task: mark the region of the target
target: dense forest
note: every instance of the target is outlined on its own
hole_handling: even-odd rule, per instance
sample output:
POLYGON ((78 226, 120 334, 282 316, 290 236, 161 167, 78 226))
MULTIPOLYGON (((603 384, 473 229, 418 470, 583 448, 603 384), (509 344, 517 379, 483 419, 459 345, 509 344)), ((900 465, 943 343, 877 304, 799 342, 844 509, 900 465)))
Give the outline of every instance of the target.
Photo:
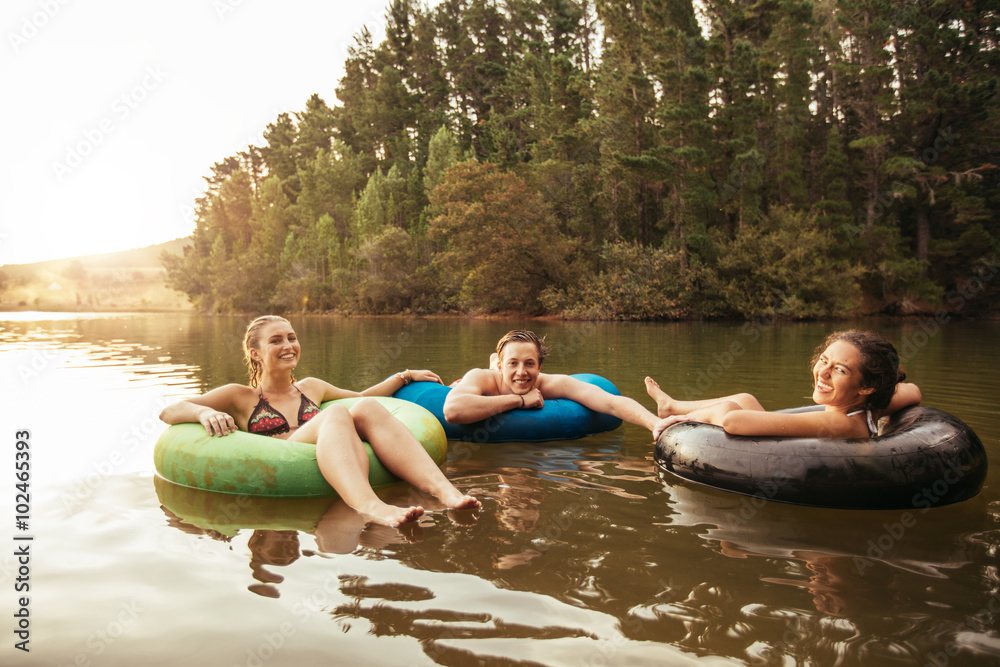
POLYGON ((981 0, 442 0, 431 7, 412 0, 393 0, 386 10, 385 37, 379 45, 365 28, 354 38, 332 106, 314 94, 299 112, 281 114, 264 131, 264 143, 215 163, 196 207, 194 242, 183 257, 164 257, 169 283, 207 312, 332 311, 355 313, 524 313, 598 319, 809 317, 927 313, 981 316, 1000 313, 1000 228, 998 82, 1000 56, 1000 2, 981 0))

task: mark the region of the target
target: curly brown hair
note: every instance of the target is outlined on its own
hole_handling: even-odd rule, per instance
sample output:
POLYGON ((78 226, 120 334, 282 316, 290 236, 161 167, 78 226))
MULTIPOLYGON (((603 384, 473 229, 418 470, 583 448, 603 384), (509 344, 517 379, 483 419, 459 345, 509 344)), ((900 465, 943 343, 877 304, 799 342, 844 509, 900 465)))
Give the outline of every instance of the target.
POLYGON ((869 331, 855 330, 845 330, 829 334, 823 343, 817 347, 811 360, 810 367, 814 367, 822 353, 834 342, 843 341, 852 345, 858 350, 861 358, 861 387, 874 389, 866 398, 864 406, 869 409, 880 410, 888 406, 899 383, 905 380, 906 375, 899 366, 899 356, 893 345, 881 335, 869 331))

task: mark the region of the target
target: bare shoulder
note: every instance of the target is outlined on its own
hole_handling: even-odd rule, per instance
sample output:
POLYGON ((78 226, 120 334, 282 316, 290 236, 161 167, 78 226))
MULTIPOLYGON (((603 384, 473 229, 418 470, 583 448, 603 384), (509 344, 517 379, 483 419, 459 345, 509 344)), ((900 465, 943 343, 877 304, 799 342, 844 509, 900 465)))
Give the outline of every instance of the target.
POLYGON ((314 377, 308 377, 296 382, 296 386, 311 400, 317 403, 354 396, 358 396, 357 392, 350 391, 339 388, 322 379, 314 377))
POLYGON ((485 395, 486 396, 498 394, 497 381, 497 371, 489 369, 475 368, 470 370, 465 374, 460 382, 452 388, 452 393, 485 395))
POLYGON ((327 383, 314 377, 308 377, 295 381, 295 386, 304 394, 312 400, 316 401, 317 396, 322 397, 326 392, 327 383))
POLYGON ((256 396, 258 390, 242 384, 234 383, 230 383, 211 390, 203 396, 207 397, 211 396, 230 397, 237 399, 256 396))
POLYGON ((333 387, 329 383, 318 378, 312 377, 307 377, 295 382, 296 386, 301 390, 308 393, 321 393, 328 387, 333 387))
POLYGON ((246 385, 231 383, 215 388, 200 396, 189 400, 189 402, 199 405, 203 405, 232 414, 235 411, 240 412, 245 410, 247 406, 256 400, 257 390, 246 385))

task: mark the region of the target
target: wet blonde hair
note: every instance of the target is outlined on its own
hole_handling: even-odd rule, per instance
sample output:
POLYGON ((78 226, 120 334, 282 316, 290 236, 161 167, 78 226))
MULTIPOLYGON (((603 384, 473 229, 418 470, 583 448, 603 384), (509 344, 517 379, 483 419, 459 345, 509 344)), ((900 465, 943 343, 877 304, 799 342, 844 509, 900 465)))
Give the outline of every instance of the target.
MULTIPOLYGON (((244 362, 247 367, 250 387, 255 387, 260 384, 262 373, 262 363, 252 358, 251 350, 259 350, 259 342, 262 329, 273 322, 283 322, 290 325, 289 321, 283 317, 272 315, 266 315, 255 318, 248 326, 243 340, 244 362)), ((294 382, 294 375, 291 380, 294 382)))

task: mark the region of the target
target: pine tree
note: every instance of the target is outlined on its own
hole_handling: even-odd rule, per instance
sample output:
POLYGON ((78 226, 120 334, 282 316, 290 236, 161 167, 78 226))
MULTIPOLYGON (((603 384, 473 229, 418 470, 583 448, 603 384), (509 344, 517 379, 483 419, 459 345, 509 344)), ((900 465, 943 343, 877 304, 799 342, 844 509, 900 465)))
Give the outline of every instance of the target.
POLYGON ((381 156, 379 139, 376 133, 374 117, 375 112, 372 92, 377 86, 379 75, 371 33, 365 28, 354 38, 355 44, 348 48, 348 57, 344 65, 345 73, 336 89, 336 94, 340 104, 335 107, 333 120, 336 138, 364 159, 364 173, 371 173, 381 156))
POLYGON ((770 34, 773 1, 741 2, 730 0, 706 0, 704 7, 710 27, 707 49, 712 68, 713 88, 710 93, 711 99, 710 114, 713 119, 715 148, 712 152, 710 173, 718 185, 718 206, 724 215, 730 232, 756 223, 766 210, 765 173, 769 150, 760 136, 763 119, 773 112, 774 63, 763 59, 762 45, 770 34))
POLYGON ((851 207, 849 195, 849 185, 851 174, 849 162, 843 146, 843 142, 839 129, 834 125, 828 130, 823 159, 822 181, 824 185, 822 199, 816 202, 815 207, 819 214, 819 220, 824 227, 834 230, 841 238, 849 239, 856 238, 862 229, 855 222, 851 207))
POLYGON ((660 198, 662 191, 662 175, 660 165, 646 153, 655 147, 657 132, 651 122, 656 108, 655 90, 644 65, 642 25, 644 20, 641 0, 600 0, 595 7, 604 27, 603 58, 595 73, 596 116, 593 127, 600 145, 600 178, 603 185, 601 196, 610 237, 647 243, 651 232, 660 216, 660 198))
POLYGON ((294 155, 296 171, 300 171, 313 161, 320 151, 330 151, 333 136, 335 115, 333 111, 318 94, 314 94, 307 100, 304 111, 295 114, 296 128, 294 147, 294 155))
POLYGON ((951 229, 988 217, 984 201, 975 195, 978 182, 993 167, 989 157, 976 158, 977 146, 989 141, 980 128, 997 96, 996 68, 1000 58, 981 33, 979 23, 987 4, 952 1, 929 5, 902 3, 896 6, 889 29, 897 81, 898 110, 893 119, 893 154, 883 169, 896 180, 894 192, 907 206, 914 224, 903 224, 904 233, 915 238, 915 255, 918 260, 928 260, 935 228, 939 236, 949 237, 951 229))
POLYGON ((709 154, 705 147, 710 143, 712 129, 708 121, 708 96, 710 80, 705 60, 705 43, 690 0, 646 0, 646 13, 649 30, 645 34, 650 72, 660 91, 656 115, 659 126, 659 144, 648 153, 655 157, 662 173, 665 205, 660 227, 681 250, 682 262, 686 262, 686 238, 689 233, 704 230, 707 215, 715 202, 712 184, 708 176, 709 154))
POLYGON ((816 140, 823 135, 815 131, 811 109, 813 77, 820 55, 812 0, 780 0, 774 10, 777 18, 763 47, 766 57, 774 63, 775 73, 770 88, 773 97, 769 105, 770 112, 762 118, 765 135, 760 139, 768 154, 765 178, 769 203, 787 206, 804 207, 808 205, 809 182, 812 165, 811 155, 823 152, 816 149, 816 140))
POLYGON ((296 145, 298 131, 290 113, 280 113, 275 122, 268 124, 263 136, 267 143, 259 149, 265 165, 267 175, 277 177, 284 186, 290 199, 294 200, 298 193, 299 187, 297 176, 297 156, 296 145))

